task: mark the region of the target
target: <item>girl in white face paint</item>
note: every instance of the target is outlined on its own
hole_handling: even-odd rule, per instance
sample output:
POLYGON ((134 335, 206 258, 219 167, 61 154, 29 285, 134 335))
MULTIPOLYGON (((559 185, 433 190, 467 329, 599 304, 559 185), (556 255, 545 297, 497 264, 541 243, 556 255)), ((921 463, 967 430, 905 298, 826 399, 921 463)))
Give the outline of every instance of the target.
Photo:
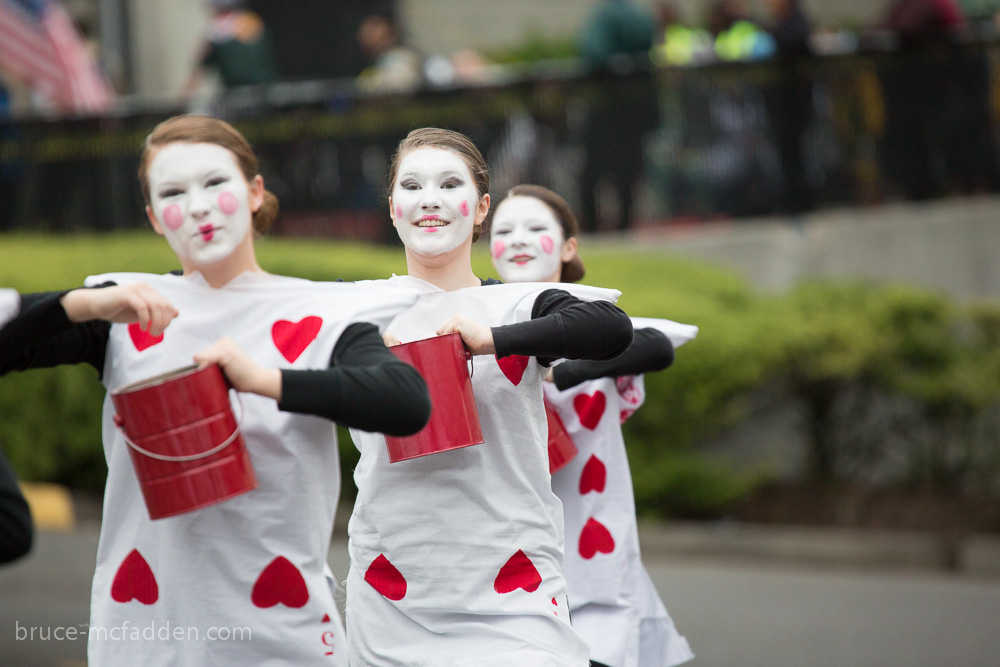
MULTIPOLYGON (((277 199, 265 190, 252 147, 233 126, 210 116, 190 115, 166 119, 147 137, 138 171, 150 222, 176 252, 183 274, 116 273, 90 278, 85 289, 22 295, 20 311, 0 330, 0 374, 63 363, 90 363, 110 391, 188 366, 217 364, 240 395, 240 441, 252 461, 255 489, 234 489, 218 477, 206 481, 221 491, 207 507, 173 507, 162 520, 151 520, 130 459, 129 445, 113 421, 113 404, 105 402, 103 430, 108 475, 91 606, 91 626, 114 627, 188 624, 206 628, 223 616, 236 626, 253 628, 253 636, 237 642, 210 637, 198 644, 196 659, 190 644, 176 637, 122 642, 91 635, 88 646, 89 663, 115 667, 150 663, 236 665, 260 663, 261 656, 278 663, 347 666, 347 645, 326 562, 339 494, 339 457, 334 424, 407 436, 425 426, 431 408, 426 386, 418 372, 387 351, 376 323, 384 324, 417 299, 392 288, 370 289, 348 283, 322 283, 264 273, 254 256, 254 234, 266 231, 277 214, 277 199)), ((11 309, 9 295, 0 289, 0 323, 11 309)), ((176 404, 178 424, 191 420, 184 405, 176 404)), ((198 467, 210 478, 215 462, 198 467)))
POLYGON ((242 272, 263 273, 254 255, 254 234, 264 234, 277 215, 277 199, 264 189, 263 179, 256 171, 256 158, 248 144, 226 134, 206 133, 203 141, 198 141, 199 133, 185 133, 192 138, 180 141, 164 136, 147 145, 140 163, 139 179, 147 203, 146 211, 153 228, 164 236, 178 257, 185 274, 200 272, 210 284, 218 288, 242 272))
POLYGON ((503 280, 507 282, 576 282, 584 276, 583 264, 577 253, 577 223, 567 203, 555 193, 539 186, 523 185, 510 189, 495 211, 490 227, 491 241, 491 254, 494 266, 503 280))
MULTIPOLYGON (((630 471, 620 424, 644 401, 643 374, 664 369, 673 361, 673 344, 667 333, 679 332, 678 344, 692 337, 696 328, 661 320, 647 320, 652 326, 636 329, 632 345, 621 355, 609 361, 566 361, 552 368, 542 386, 547 404, 559 416, 578 450, 575 458, 559 469, 553 464, 552 488, 562 502, 565 531, 564 568, 574 626, 589 644, 592 667, 631 665, 665 667, 680 664, 694 658, 686 639, 680 635, 641 564, 630 471), (593 421, 584 426, 578 405, 600 394, 602 409, 585 415, 593 421), (597 468, 603 472, 600 490, 582 492, 590 473, 597 468), (601 537, 600 549, 595 548, 595 534, 601 537)), ((576 282, 584 276, 584 266, 577 252, 578 222, 564 199, 549 189, 536 185, 518 185, 503 195, 490 224, 492 264, 505 282, 576 282)))
MULTIPOLYGON (((436 127, 413 130, 400 144, 391 162, 388 187, 391 219, 405 247, 408 275, 396 275, 384 282, 420 292, 420 299, 387 326, 387 343, 410 342, 458 332, 473 356, 471 381, 483 443, 390 464, 386 439, 378 433, 350 430, 361 456, 354 475, 358 496, 349 526, 351 566, 347 584, 351 663, 404 667, 415 664, 547 667, 588 667, 588 648, 570 624, 562 568, 562 510, 551 487, 546 450, 546 421, 542 401, 542 378, 554 358, 601 359, 623 351, 632 337, 628 317, 611 303, 618 294, 594 288, 561 289, 546 285, 509 285, 474 275, 470 251, 489 209, 489 171, 481 153, 465 135, 436 127)), ((440 401, 432 418, 466 420, 465 410, 451 413, 446 401, 440 401)), ((563 241, 551 229, 553 248, 563 241)))
POLYGON ((404 244, 409 275, 433 283, 446 290, 481 285, 471 266, 471 246, 480 236, 483 222, 489 210, 488 169, 479 152, 467 139, 456 133, 429 128, 401 143, 390 168, 390 215, 397 233, 404 244))

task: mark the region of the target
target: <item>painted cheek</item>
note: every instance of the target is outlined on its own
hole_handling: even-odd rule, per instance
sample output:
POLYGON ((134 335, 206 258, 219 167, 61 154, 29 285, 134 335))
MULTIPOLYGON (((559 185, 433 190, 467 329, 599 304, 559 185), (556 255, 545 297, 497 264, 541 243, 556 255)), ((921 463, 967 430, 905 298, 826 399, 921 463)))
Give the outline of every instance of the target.
POLYGON ((232 215, 237 212, 239 206, 237 198, 230 192, 221 192, 218 198, 218 204, 220 209, 227 215, 232 215))
POLYGON ((460 204, 459 209, 461 215, 465 216, 469 216, 469 207, 467 201, 463 200, 460 204))
POLYGON ((163 211, 162 216, 163 222, 169 230, 175 231, 183 225, 183 214, 182 214, 179 206, 175 204, 168 205, 163 211))
POLYGON ((502 241, 498 240, 494 242, 492 249, 494 258, 497 259, 503 254, 506 248, 505 243, 502 241))
POLYGON ((542 235, 540 241, 542 248, 546 253, 551 255, 553 251, 554 247, 554 243, 552 239, 548 236, 542 235))
POLYGON ((402 205, 397 205, 396 208, 395 212, 396 218, 397 221, 401 220, 403 216, 403 210, 401 206, 402 205))

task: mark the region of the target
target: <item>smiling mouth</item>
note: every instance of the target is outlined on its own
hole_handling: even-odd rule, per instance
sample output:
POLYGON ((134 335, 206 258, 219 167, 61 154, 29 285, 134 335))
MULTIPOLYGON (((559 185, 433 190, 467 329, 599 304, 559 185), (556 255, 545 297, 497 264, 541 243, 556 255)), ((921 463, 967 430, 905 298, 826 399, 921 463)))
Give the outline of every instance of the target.
POLYGON ((529 262, 535 258, 530 255, 517 255, 513 257, 512 256, 511 261, 519 265, 523 265, 529 262))
POLYGON ((423 219, 414 223, 417 228, 432 230, 442 227, 447 226, 450 222, 435 218, 433 219, 423 219))

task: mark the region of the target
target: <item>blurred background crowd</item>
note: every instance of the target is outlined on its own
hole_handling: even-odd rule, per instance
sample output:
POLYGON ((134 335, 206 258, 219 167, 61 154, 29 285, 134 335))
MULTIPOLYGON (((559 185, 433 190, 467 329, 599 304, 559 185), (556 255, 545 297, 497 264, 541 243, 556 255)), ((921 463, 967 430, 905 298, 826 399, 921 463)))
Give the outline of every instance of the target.
POLYGON ((138 195, 131 191, 131 166, 138 144, 129 132, 180 110, 221 114, 252 134, 287 217, 284 232, 383 239, 386 227, 378 200, 388 154, 395 141, 416 124, 444 124, 469 133, 488 154, 499 191, 519 182, 537 182, 561 192, 580 213, 583 230, 613 232, 677 221, 802 213, 824 207, 985 193, 1000 188, 997 142, 999 0, 594 0, 545 3, 419 0, 361 0, 355 2, 223 0, 158 3, 138 0, 2 0, 0 15, 0 228, 119 228, 143 224, 138 195), (34 30, 36 42, 57 44, 46 57, 20 35, 34 30))

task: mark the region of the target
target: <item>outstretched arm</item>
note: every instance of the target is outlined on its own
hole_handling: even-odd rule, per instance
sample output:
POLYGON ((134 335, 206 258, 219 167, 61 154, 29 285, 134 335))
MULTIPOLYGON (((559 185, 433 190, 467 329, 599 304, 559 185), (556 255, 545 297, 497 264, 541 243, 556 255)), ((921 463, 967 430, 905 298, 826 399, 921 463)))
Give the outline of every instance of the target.
POLYGON ((583 301, 564 290, 552 289, 544 292, 536 299, 530 321, 491 328, 497 357, 502 357, 515 354, 527 356, 536 356, 544 366, 557 359, 580 359, 601 360, 612 359, 625 351, 632 342, 633 332, 630 318, 620 309, 608 301, 583 301))
POLYGON ((395 357, 387 348, 375 325, 360 322, 349 325, 341 335, 334 349, 329 368, 318 370, 271 369, 259 366, 230 339, 221 339, 195 356, 197 363, 218 363, 235 389, 271 397, 278 401, 281 410, 325 417, 346 427, 398 436, 410 435, 423 428, 430 416, 430 400, 425 381, 416 369, 395 357))
POLYGON ((623 353, 614 359, 603 361, 577 360, 568 360, 552 368, 552 378, 558 388, 564 390, 588 380, 606 377, 617 377, 631 375, 638 375, 663 370, 670 366, 674 359, 674 348, 670 340, 666 335, 654 328, 635 329, 632 345, 623 353))

